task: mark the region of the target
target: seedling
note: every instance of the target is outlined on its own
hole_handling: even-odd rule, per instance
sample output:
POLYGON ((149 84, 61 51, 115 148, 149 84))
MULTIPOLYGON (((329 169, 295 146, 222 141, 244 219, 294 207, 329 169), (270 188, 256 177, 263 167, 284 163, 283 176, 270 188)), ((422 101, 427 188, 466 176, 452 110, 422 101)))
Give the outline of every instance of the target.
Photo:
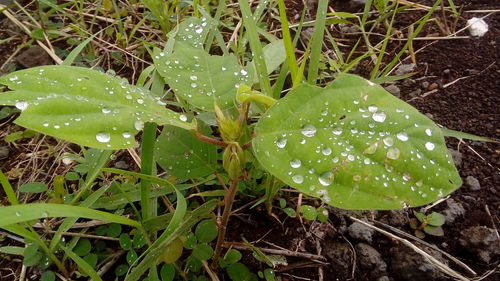
POLYGON ((415 230, 415 236, 416 236, 422 239, 425 237, 425 233, 435 236, 443 236, 444 234, 443 230, 441 226, 445 223, 445 218, 441 213, 433 212, 427 216, 422 213, 418 212, 414 212, 415 218, 410 218, 410 227, 415 230))

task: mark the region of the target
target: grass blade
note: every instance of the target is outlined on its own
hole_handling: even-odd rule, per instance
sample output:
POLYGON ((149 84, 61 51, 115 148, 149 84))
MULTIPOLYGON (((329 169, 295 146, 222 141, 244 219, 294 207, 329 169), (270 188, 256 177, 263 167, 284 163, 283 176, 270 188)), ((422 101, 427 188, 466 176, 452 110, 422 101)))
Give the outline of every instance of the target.
POLYGON ((290 33, 289 27, 284 0, 279 0, 278 2, 280 18, 282 34, 286 52, 286 55, 290 71, 292 77, 296 77, 298 70, 297 63, 295 55, 295 51, 290 33))
POLYGON ((319 0, 316 16, 316 21, 314 26, 314 30, 313 34, 311 38, 312 43, 311 46, 311 53, 309 63, 308 77, 307 81, 311 84, 315 84, 317 79, 318 72, 319 66, 319 61, 321 54, 324 34, 326 18, 327 11, 328 5, 329 0, 319 0))
POLYGON ((97 273, 87 262, 72 251, 64 246, 60 245, 60 247, 66 254, 68 256, 78 265, 81 270, 91 278, 91 280, 96 281, 102 281, 101 277, 97 274, 97 273))
POLYGON ((444 136, 453 137, 463 139, 475 140, 479 141, 490 142, 499 142, 492 139, 475 135, 462 132, 449 129, 445 128, 441 128, 441 132, 442 131, 444 136))
POLYGON ((117 215, 82 207, 60 204, 38 203, 34 203, 30 204, 18 205, 4 207, 0 208, 0 227, 12 225, 18 223, 26 222, 43 218, 56 217, 79 217, 117 223, 120 224, 129 225, 137 228, 141 228, 141 224, 136 221, 117 215))
POLYGON ((66 65, 68 66, 72 65, 74 61, 76 58, 89 42, 91 42, 95 36, 96 36, 103 31, 102 30, 94 34, 81 43, 75 48, 70 52, 63 62, 62 65, 66 65))
POLYGON ((263 90, 263 93, 267 95, 271 95, 272 93, 270 82, 265 61, 261 42, 260 42, 254 18, 250 10, 249 4, 247 0, 239 0, 240 9, 243 17, 243 21, 245 28, 247 32, 249 42, 253 55, 256 67, 257 73, 259 77, 260 85, 263 90))
POLYGON ((5 193, 6 194, 9 201, 12 205, 16 205, 20 203, 19 202, 15 193, 10 183, 7 178, 3 173, 4 172, 0 171, 0 183, 2 186, 5 193))

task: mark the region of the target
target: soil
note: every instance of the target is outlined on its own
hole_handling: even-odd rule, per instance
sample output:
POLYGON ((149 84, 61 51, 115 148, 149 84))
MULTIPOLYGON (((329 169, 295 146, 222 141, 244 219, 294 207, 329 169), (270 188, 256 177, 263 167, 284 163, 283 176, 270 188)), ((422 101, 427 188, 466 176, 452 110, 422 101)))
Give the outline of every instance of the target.
MULTIPOLYGON (((289 218, 277 208, 273 210, 280 222, 260 208, 244 210, 230 219, 227 240, 239 244, 242 236, 260 248, 284 249, 317 255, 316 259, 302 256, 287 256, 288 265, 277 266, 274 271, 283 280, 372 280, 383 281, 416 280, 455 280, 440 271, 431 263, 405 245, 357 222, 353 221, 350 217, 362 218, 380 228, 389 230, 386 224, 406 233, 413 234, 408 221, 419 208, 396 211, 351 212, 334 208, 329 208, 330 220, 324 223, 289 218)), ((500 140, 500 13, 494 13, 485 18, 490 30, 482 37, 472 37, 465 39, 415 41, 416 61, 415 75, 391 85, 391 91, 446 128, 500 140)), ((482 142, 447 138, 447 142, 465 184, 448 198, 428 210, 443 213, 446 217, 443 236, 439 237, 427 235, 424 239, 427 245, 408 238, 414 244, 468 278, 480 277, 484 280, 499 280, 500 240, 497 228, 499 224, 500 146, 498 142, 482 142), (469 266, 477 275, 471 273, 438 251, 428 246, 429 244, 442 250, 469 266)), ((499 5, 493 0, 465 1, 455 1, 455 5, 464 5, 462 15, 457 24, 457 30, 466 25, 466 20, 472 17, 483 17, 486 13, 470 13, 466 11, 485 9, 500 9, 499 5)), ((32 146, 27 142, 17 147, 9 146, 10 152, 9 161, 1 160, 0 167, 3 171, 11 171, 16 168, 32 146)), ((332 5, 336 11, 359 12, 362 7, 347 1, 339 1, 332 5)), ((6 131, 16 130, 11 118, 0 122, 0 137, 4 137, 6 131)), ((246 252, 243 262, 256 271, 264 267, 246 252)), ((9 275, 9 264, 20 264, 11 260, 3 259, 0 263, 0 277, 9 275)), ((11 54, 19 42, 0 45, 0 53, 11 54)), ((397 23, 403 25, 423 14, 418 12, 410 12, 397 23)), ((290 1, 289 11, 300 15, 302 1, 290 1)), ((438 32, 435 27, 427 26, 418 37, 433 36, 438 32)), ((297 193, 286 192, 282 194, 292 206, 297 203, 297 193)), ((0 30, 0 40, 9 37, 9 30, 0 30)), ((356 73, 366 76, 368 70, 358 67, 356 73)), ((405 65, 412 63, 409 58, 400 62, 405 65)), ((7 54, 0 59, 0 65, 7 59, 7 54)), ((8 146, 1 139, 0 146, 8 146)), ((452 26, 452 20, 448 17, 448 23, 452 26)))

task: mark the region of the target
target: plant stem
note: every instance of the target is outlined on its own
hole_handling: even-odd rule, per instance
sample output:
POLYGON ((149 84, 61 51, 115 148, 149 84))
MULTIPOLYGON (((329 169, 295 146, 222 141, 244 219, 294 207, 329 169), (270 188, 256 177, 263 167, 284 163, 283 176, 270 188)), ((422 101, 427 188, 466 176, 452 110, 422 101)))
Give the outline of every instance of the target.
POLYGON ((234 202, 234 198, 238 187, 239 179, 231 179, 231 185, 224 199, 224 211, 222 217, 221 223, 219 226, 219 231, 216 245, 213 258, 211 259, 213 260, 211 268, 215 269, 218 267, 218 260, 221 254, 223 244, 225 239, 225 235, 227 228, 228 223, 231 212, 232 206, 234 202))
MULTIPOLYGON (((142 141, 141 154, 141 173, 148 175, 153 175, 154 169, 154 152, 156 132, 157 126, 153 123, 146 123, 144 129, 142 141)), ((156 210, 156 199, 152 200, 150 198, 150 194, 151 184, 149 181, 142 179, 141 182, 141 197, 142 219, 146 220, 155 216, 156 210)))
POLYGON ((194 133, 195 137, 200 140, 217 146, 226 147, 227 145, 225 142, 212 138, 202 135, 199 131, 195 130, 194 133))

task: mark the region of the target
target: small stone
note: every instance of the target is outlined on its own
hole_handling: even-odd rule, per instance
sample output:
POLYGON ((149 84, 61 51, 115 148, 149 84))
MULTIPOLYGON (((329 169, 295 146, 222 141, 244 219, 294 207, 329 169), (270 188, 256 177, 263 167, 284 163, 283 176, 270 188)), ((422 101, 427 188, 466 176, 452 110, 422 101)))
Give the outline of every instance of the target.
POLYGON ((8 158, 10 151, 8 147, 6 146, 0 146, 0 159, 3 159, 8 158))
POLYGON ((479 70, 473 69, 467 69, 465 70, 468 75, 477 75, 481 72, 479 70))
POLYGON ((410 87, 414 85, 416 81, 414 79, 408 78, 406 79, 404 79, 402 83, 404 85, 402 86, 410 87))
POLYGON ((383 276, 379 278, 378 277, 377 281, 390 281, 390 278, 387 276, 383 276))
POLYGON ((422 91, 421 89, 417 89, 409 93, 410 98, 411 97, 415 97, 419 96, 422 92, 422 91))
POLYGON ((461 167, 462 163, 462 153, 457 150, 452 149, 448 149, 452 157, 454 162, 457 167, 461 167))
POLYGON ((481 260, 486 263, 490 263, 491 259, 496 255, 500 255, 500 240, 497 235, 494 229, 491 229, 484 226, 473 226, 463 231, 459 240, 459 244, 467 251, 474 254, 481 260))
POLYGON ((129 167, 130 166, 126 163, 128 162, 122 161, 117 161, 114 165, 115 168, 120 169, 127 170, 129 167))
POLYGON ((400 97, 400 92, 401 92, 399 87, 394 84, 393 84, 386 86, 385 89, 392 94, 397 97, 400 97))
MULTIPOLYGON (((403 244, 400 244, 390 249, 392 271, 395 275, 393 279, 398 280, 412 281, 417 280, 442 280, 444 274, 435 266, 425 258, 412 250, 403 244)), ((442 255, 437 251, 430 248, 426 248, 429 254, 447 265, 447 261, 442 259, 442 255)))
POLYGON ((458 202, 457 202, 453 199, 449 199, 446 201, 448 208, 443 211, 443 215, 445 215, 446 219, 446 223, 450 224, 454 222, 457 217, 465 215, 465 210, 462 204, 458 202))
POLYGON ((439 84, 436 83, 436 82, 432 82, 434 83, 431 83, 427 89, 429 91, 431 91, 435 89, 439 88, 439 84))
POLYGON ((22 51, 16 58, 16 61, 26 68, 36 67, 37 66, 50 65, 54 64, 51 58, 44 49, 38 46, 32 46, 27 49, 22 51))
POLYGON ((351 237, 357 239, 365 241, 369 243, 373 242, 372 241, 372 237, 374 233, 374 230, 358 222, 353 222, 348 228, 348 232, 351 237))
POLYGON ((398 77, 399 76, 412 72, 416 67, 416 65, 415 63, 411 63, 409 64, 403 64, 398 67, 395 71, 395 73, 398 77))
POLYGON ((444 74, 448 74, 452 71, 450 69, 446 69, 443 71, 444 74))
POLYGON ((488 30, 488 25, 482 18, 478 18, 474 17, 467 21, 469 31, 472 36, 482 37, 488 30))
POLYGON ((355 250, 357 254, 357 261, 360 267, 371 271, 371 277, 376 278, 385 275, 387 268, 387 264, 383 259, 381 254, 375 249, 371 246, 364 243, 360 243, 355 246, 355 250))
POLYGON ((429 87, 430 83, 426 81, 423 81, 421 85, 423 89, 427 89, 429 87))
POLYGON ((480 184, 477 178, 476 178, 472 176, 467 176, 465 182, 466 180, 466 185, 471 189, 469 190, 476 191, 481 189, 481 188, 480 184))

